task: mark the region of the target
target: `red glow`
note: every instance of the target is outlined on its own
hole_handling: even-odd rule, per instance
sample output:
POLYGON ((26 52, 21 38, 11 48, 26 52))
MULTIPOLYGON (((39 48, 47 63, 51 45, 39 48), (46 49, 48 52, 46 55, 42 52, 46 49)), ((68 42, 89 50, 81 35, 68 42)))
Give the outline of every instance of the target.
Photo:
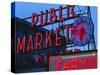
POLYGON ((33 47, 34 42, 33 44, 33 40, 32 35, 30 35, 27 48, 27 51, 35 49, 33 47))
POLYGON ((62 28, 57 28, 56 31, 56 46, 60 46, 61 44, 62 37, 58 35, 60 34, 59 33, 61 29, 62 28))
POLYGON ((83 39, 83 37, 85 33, 85 30, 82 26, 79 31, 80 41, 84 40, 83 39))
POLYGON ((67 8, 65 9, 66 8, 63 9, 61 5, 59 8, 59 9, 50 8, 50 11, 46 10, 44 13, 42 10, 40 14, 35 14, 37 13, 32 14, 32 27, 37 26, 37 24, 41 26, 43 26, 47 24, 48 23, 53 23, 58 21, 58 22, 62 21, 66 19, 69 19, 73 17, 79 17, 79 16, 78 12, 77 15, 74 10, 75 10, 75 6, 70 5, 65 7, 67 8), (63 17, 64 14, 66 14, 66 17, 63 17), (66 11, 67 12, 63 12, 63 10, 66 10, 66 11), (57 15, 57 13, 58 13, 58 14, 57 15), (70 14, 71 14, 71 15, 70 16, 70 14))
POLYGON ((20 39, 20 37, 18 37, 18 41, 17 48, 17 53, 22 52, 24 53, 25 52, 25 48, 26 38, 24 35, 23 40, 20 39))
MULTIPOLYGON (((54 63, 53 66, 52 65, 52 64, 50 64, 50 68, 51 67, 56 67, 55 68, 56 71, 61 70, 70 70, 79 69, 83 69, 96 68, 97 66, 97 57, 95 56, 85 56, 87 57, 82 56, 84 57, 80 57, 74 58, 75 57, 68 59, 69 58, 64 58, 58 57, 60 58, 55 58, 55 61, 51 61, 52 60, 52 56, 50 59, 50 60, 51 62, 55 62, 55 66, 54 65, 54 63), (58 61, 58 59, 59 59, 59 60, 58 61)), ((54 60, 54 56, 53 59, 54 60)))
POLYGON ((40 15, 40 25, 45 25, 47 23, 47 18, 48 18, 48 10, 46 10, 46 14, 45 15, 43 15, 43 11, 42 10, 40 15), (44 16, 45 16, 45 17, 44 16), (44 17, 44 18, 43 18, 44 17))
POLYGON ((62 17, 62 6, 60 6, 59 13, 60 11, 59 15, 60 14, 59 20, 62 21, 65 19, 62 17))
POLYGON ((35 13, 33 13, 32 16, 32 27, 34 27, 38 21, 38 15, 35 13))
POLYGON ((50 11, 50 23, 52 23, 56 21, 57 19, 56 13, 55 9, 51 8, 50 11))
POLYGON ((43 38, 42 33, 37 33, 36 36, 36 49, 41 49, 42 48, 42 44, 43 38))
POLYGON ((51 37, 53 30, 49 31, 51 32, 46 32, 46 47, 47 49, 48 45, 49 42, 49 46, 53 47, 52 46, 52 35, 51 37))

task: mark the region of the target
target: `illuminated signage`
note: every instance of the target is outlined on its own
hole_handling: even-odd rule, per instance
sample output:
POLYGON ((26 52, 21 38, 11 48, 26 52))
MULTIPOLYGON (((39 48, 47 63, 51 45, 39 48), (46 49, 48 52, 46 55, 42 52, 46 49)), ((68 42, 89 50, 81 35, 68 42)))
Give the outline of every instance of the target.
POLYGON ((87 54, 85 55, 77 55, 67 56, 69 55, 63 56, 51 56, 49 59, 49 70, 52 71, 66 70, 72 70, 79 69, 83 69, 96 68, 97 66, 97 55, 95 54, 87 54))

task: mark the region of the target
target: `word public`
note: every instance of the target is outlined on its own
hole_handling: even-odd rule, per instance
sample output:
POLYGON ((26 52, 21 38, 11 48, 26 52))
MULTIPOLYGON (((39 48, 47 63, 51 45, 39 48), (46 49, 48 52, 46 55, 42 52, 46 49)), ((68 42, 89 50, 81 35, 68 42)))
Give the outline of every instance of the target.
POLYGON ((51 23, 49 24, 61 21, 66 20, 77 17, 79 17, 80 14, 78 12, 76 15, 75 10, 75 6, 68 6, 64 7, 60 6, 59 9, 50 8, 50 11, 46 10, 44 11, 46 12, 41 11, 40 14, 34 13, 32 15, 32 27, 33 27, 37 26, 38 23, 38 26, 43 26, 47 25, 47 23, 51 23), (65 14, 66 14, 66 15, 65 16, 65 14), (63 16, 64 16, 64 17, 63 18, 63 16))

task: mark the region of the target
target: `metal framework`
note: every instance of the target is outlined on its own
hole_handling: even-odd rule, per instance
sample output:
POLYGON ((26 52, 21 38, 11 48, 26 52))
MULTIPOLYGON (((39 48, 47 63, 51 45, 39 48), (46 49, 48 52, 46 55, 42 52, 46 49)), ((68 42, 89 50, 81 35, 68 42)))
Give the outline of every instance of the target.
MULTIPOLYGON (((80 14, 80 16, 85 16, 89 18, 91 20, 92 20, 91 15, 91 11, 89 6, 85 6, 82 8, 79 7, 81 6, 76 6, 74 7, 78 9, 79 10, 75 11, 76 13, 79 12, 80 14)), ((67 21, 73 20, 77 19, 74 17, 70 17, 72 18, 66 19, 63 21, 59 21, 61 22, 57 21, 52 24, 52 26, 52 28, 53 30, 55 25, 53 25, 54 24, 58 25, 58 27, 62 27, 61 36, 65 37, 65 33, 64 26, 65 26, 67 21)), ((96 50, 96 47, 94 35, 93 35, 90 41, 88 43, 86 48, 86 46, 82 46, 84 50, 96 50), (89 49, 86 49, 87 48, 89 49)), ((69 47, 70 49, 71 47, 72 51, 75 46, 72 41, 71 42, 71 43, 66 45, 65 43, 66 47, 66 51, 69 47)), ((27 17, 22 19, 25 21, 29 20, 27 19, 32 19, 32 17, 27 17)), ((70 40, 72 39, 72 35, 70 33, 69 37, 70 35, 70 40)), ((63 10, 67 8, 67 6, 66 6, 62 8, 63 10)), ((51 25, 51 23, 47 23, 46 26, 49 25, 51 25)), ((71 23, 67 25, 71 25, 74 23, 71 23)), ((63 47, 62 46, 62 51, 64 51, 63 47)), ((59 11, 59 9, 56 9, 56 11, 59 11)), ((63 16, 67 15, 65 14, 61 15, 63 16)), ((43 52, 45 51, 40 51, 40 53, 43 52)), ((47 50, 44 52, 49 52, 47 50)), ((49 12, 48 12, 49 14, 51 13, 49 12)), ((39 14, 38 16, 40 16, 39 14)), ((45 13, 44 12, 44 14, 45 14, 45 13)), ((70 12, 70 14, 71 14, 71 13, 70 12)), ((57 17, 58 17, 58 16, 57 15, 57 17)), ((43 27, 44 29, 44 26, 43 27)), ((37 52, 36 51, 36 53, 37 53, 37 52)))

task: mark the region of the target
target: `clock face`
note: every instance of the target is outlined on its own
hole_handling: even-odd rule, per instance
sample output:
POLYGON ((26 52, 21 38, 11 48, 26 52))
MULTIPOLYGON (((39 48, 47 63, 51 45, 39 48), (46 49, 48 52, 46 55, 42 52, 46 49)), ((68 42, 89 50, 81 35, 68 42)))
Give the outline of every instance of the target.
POLYGON ((83 16, 83 17, 78 18, 74 23, 72 27, 72 40, 75 45, 80 46, 86 45, 90 40, 93 35, 94 31, 94 29, 92 21, 88 18, 83 16))

